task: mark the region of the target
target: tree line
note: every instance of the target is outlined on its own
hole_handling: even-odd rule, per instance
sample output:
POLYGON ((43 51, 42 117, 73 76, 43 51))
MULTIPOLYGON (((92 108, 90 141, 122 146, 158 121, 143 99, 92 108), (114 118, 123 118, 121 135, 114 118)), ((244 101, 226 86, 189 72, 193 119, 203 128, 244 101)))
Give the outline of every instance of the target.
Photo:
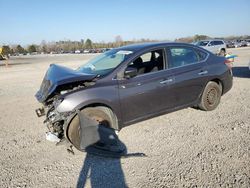
MULTIPOLYGON (((21 46, 20 44, 16 45, 8 46, 10 45, 3 45, 2 48, 2 54, 5 55, 23 54, 32 53, 53 53, 51 52, 60 53, 73 53, 77 50, 93 49, 114 48, 126 45, 135 43, 150 42, 155 42, 160 40, 143 39, 137 40, 132 40, 124 41, 120 35, 118 35, 117 37, 116 35, 114 42, 94 42, 90 39, 83 40, 77 41, 65 40, 54 42, 46 42, 44 39, 39 45, 35 44, 32 44, 25 47, 21 46)), ((201 40, 211 39, 209 38, 212 38, 206 35, 193 35, 195 36, 179 38, 175 39, 175 41, 180 42, 184 42, 189 43, 201 40)), ((219 37, 220 39, 229 40, 233 40, 248 39, 250 38, 249 34, 244 36, 235 36, 223 37, 219 37)))
POLYGON ((65 40, 54 42, 46 42, 44 39, 39 45, 37 44, 32 44, 25 47, 21 46, 20 44, 16 45, 8 46, 10 45, 4 45, 2 46, 3 52, 1 52, 5 55, 23 54, 32 53, 53 53, 51 52, 60 53, 73 53, 77 50, 81 50, 82 51, 86 49, 99 49, 114 48, 130 44, 141 42, 152 42, 157 40, 144 39, 128 41, 123 41, 121 37, 122 36, 116 36, 114 42, 94 42, 90 39, 83 40, 77 41, 65 40))

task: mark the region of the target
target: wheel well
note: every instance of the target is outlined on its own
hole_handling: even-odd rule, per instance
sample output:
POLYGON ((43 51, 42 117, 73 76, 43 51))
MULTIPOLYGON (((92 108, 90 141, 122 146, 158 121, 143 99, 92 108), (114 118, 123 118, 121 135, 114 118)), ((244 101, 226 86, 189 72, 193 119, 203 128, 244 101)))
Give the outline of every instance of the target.
POLYGON ((210 80, 216 83, 221 87, 222 91, 223 94, 223 88, 224 90, 223 85, 223 84, 221 80, 219 79, 212 79, 214 80, 210 80))
MULTIPOLYGON (((78 109, 81 110, 88 107, 94 107, 101 106, 109 108, 113 113, 114 114, 116 119, 117 119, 116 127, 111 127, 114 128, 116 130, 120 130, 119 127, 119 125, 117 117, 115 113, 111 107, 105 104, 101 103, 95 103, 91 104, 84 106, 78 109)), ((64 133, 67 139, 69 140, 68 136, 67 132, 68 134, 68 129, 70 124, 77 114, 74 114, 70 119, 65 127, 64 133)))
POLYGON ((109 106, 105 104, 101 103, 91 103, 93 104, 89 104, 80 108, 79 110, 81 110, 88 107, 95 107, 100 106, 108 108, 111 110, 115 117, 117 122, 116 123, 115 127, 111 127, 114 128, 116 130, 120 130, 117 116, 114 110, 109 106))
POLYGON ((113 112, 113 109, 109 106, 105 104, 101 103, 91 103, 93 104, 89 104, 80 108, 80 110, 81 110, 87 107, 94 107, 101 106, 106 107, 112 110, 113 112))
POLYGON ((216 79, 209 80, 206 84, 199 96, 199 98, 201 98, 203 91, 204 93, 205 88, 209 81, 210 82, 211 81, 217 83, 220 87, 221 85, 222 91, 222 95, 223 93, 223 84, 221 80, 216 78, 216 79))
POLYGON ((226 49, 225 48, 221 48, 221 52, 222 51, 226 52, 226 49))

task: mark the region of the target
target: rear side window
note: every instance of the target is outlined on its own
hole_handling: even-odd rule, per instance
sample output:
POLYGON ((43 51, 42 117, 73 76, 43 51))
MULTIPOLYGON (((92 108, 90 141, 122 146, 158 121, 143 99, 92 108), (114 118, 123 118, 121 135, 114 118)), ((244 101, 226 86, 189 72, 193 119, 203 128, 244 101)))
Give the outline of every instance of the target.
POLYGON ((222 45, 224 43, 221 41, 214 41, 214 45, 222 45))
POLYGON ((199 62, 199 57, 197 53, 196 53, 194 49, 186 47, 174 47, 170 48, 170 56, 171 60, 169 66, 169 68, 173 68, 182 66, 199 62))
POLYGON ((212 45, 223 45, 224 44, 223 41, 211 41, 210 44, 210 45, 214 46, 212 45))
POLYGON ((208 44, 212 46, 216 45, 215 42, 216 41, 212 41, 208 44))

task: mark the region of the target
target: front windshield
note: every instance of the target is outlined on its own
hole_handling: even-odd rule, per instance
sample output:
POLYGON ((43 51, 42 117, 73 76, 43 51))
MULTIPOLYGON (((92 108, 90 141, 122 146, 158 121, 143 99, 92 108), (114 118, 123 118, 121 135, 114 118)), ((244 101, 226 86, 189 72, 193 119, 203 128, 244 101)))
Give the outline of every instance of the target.
POLYGON ((196 45, 201 46, 205 46, 210 42, 208 41, 200 41, 196 43, 196 45))
POLYGON ((83 66, 79 67, 79 71, 89 74, 95 74, 101 76, 103 76, 109 73, 114 70, 117 66, 125 60, 129 54, 134 53, 131 51, 126 51, 114 49, 112 50, 105 52, 107 53, 102 54, 91 60, 83 66))

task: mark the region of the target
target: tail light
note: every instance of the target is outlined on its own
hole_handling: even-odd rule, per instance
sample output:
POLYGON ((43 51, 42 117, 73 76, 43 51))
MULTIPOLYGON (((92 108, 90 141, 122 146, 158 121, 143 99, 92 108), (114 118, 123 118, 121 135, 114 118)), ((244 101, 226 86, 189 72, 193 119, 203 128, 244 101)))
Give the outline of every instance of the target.
POLYGON ((224 64, 226 64, 230 70, 231 69, 232 69, 233 66, 232 61, 231 61, 227 59, 225 59, 224 64))

